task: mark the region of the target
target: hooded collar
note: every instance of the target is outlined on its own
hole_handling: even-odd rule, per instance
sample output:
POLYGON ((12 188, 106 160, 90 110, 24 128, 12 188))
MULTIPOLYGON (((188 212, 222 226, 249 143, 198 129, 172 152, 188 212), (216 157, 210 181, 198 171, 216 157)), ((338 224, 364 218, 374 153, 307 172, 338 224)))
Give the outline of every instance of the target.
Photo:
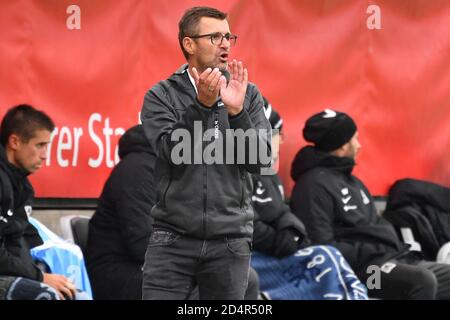
POLYGON ((23 169, 17 167, 10 163, 7 158, 5 148, 0 143, 0 170, 3 170, 8 176, 14 190, 20 190, 24 188, 29 190, 29 193, 33 193, 32 187, 27 178, 30 173, 23 169))
POLYGON ((333 169, 343 173, 347 175, 350 175, 355 165, 354 159, 347 157, 337 157, 329 154, 329 153, 321 151, 311 146, 306 146, 299 151, 296 156, 292 164, 291 171, 291 175, 292 179, 296 181, 301 175, 308 171, 317 167, 323 167, 333 169))
POLYGON ((8 159, 6 154, 6 150, 3 145, 0 144, 0 166, 10 175, 20 176, 21 177, 26 178, 30 173, 24 169, 20 168, 17 167, 10 163, 8 159))
POLYGON ((119 156, 122 160, 127 154, 135 152, 144 152, 151 153, 150 145, 145 135, 144 130, 142 125, 135 125, 126 131, 124 135, 120 138, 119 143, 119 156))
POLYGON ((191 82, 190 77, 188 70, 188 64, 184 64, 176 70, 168 80, 170 82, 174 83, 178 86, 182 88, 182 91, 187 92, 193 97, 197 96, 195 84, 191 82))

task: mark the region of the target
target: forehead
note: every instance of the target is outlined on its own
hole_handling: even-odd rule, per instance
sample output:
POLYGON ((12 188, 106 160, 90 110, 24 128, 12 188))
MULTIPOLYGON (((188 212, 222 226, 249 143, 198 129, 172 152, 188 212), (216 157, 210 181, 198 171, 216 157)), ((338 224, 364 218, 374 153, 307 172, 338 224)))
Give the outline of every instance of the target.
POLYGON ((226 33, 230 32, 229 25, 226 19, 225 20, 221 20, 213 18, 207 17, 202 17, 200 20, 198 30, 199 34, 204 34, 216 32, 221 32, 225 34, 226 33))
POLYGON ((351 143, 355 143, 356 140, 357 142, 358 138, 358 132, 354 132, 356 133, 354 134, 349 142, 351 143))
POLYGON ((39 129, 35 131, 33 136, 29 141, 28 143, 31 144, 41 143, 45 143, 50 141, 51 132, 45 129, 39 129))

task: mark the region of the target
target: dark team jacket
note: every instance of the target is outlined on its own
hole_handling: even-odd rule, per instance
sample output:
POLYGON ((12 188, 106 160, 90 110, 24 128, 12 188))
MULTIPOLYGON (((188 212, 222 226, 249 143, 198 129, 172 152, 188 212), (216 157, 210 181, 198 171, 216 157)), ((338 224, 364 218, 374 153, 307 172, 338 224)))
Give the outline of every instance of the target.
POLYGON ((254 189, 252 199, 255 215, 254 223, 253 246, 254 249, 274 256, 278 247, 283 244, 278 243, 277 234, 283 230, 290 229, 299 237, 299 248, 308 242, 307 236, 304 224, 292 213, 285 201, 284 188, 278 175, 253 175, 254 189))
MULTIPOLYGON (((157 156, 155 171, 155 179, 157 195, 156 202, 151 213, 155 220, 155 225, 173 230, 176 232, 200 239, 208 239, 228 237, 251 237, 253 230, 253 210, 251 204, 252 184, 251 173, 259 173, 262 168, 270 166, 270 124, 264 114, 263 99, 255 85, 248 83, 243 112, 234 117, 230 117, 224 105, 219 101, 211 108, 204 107, 198 101, 195 89, 189 78, 186 65, 184 65, 169 78, 156 84, 145 96, 141 116, 146 136, 153 154, 157 156), (241 129, 245 131, 249 129, 265 129, 269 136, 258 138, 257 146, 265 146, 268 150, 267 161, 262 161, 259 151, 252 164, 248 156, 239 165, 237 162, 242 154, 240 150, 233 152, 226 152, 225 142, 223 143, 225 159, 230 156, 235 164, 218 163, 208 164, 203 161, 199 164, 177 164, 171 156, 179 141, 172 141, 172 134, 177 129, 183 129, 177 132, 188 132, 191 138, 191 161, 200 149, 200 156, 213 148, 213 144, 220 144, 220 139, 216 139, 216 134, 226 136, 226 129, 241 129), (206 141, 199 135, 194 136, 199 127, 205 132, 209 129, 213 130, 215 136, 206 141)), ((245 147, 246 152, 256 144, 246 142, 245 147)))
POLYGON ((149 146, 144 134, 142 126, 135 126, 125 132, 119 141, 119 153, 121 160, 113 170, 105 184, 96 210, 89 222, 89 233, 87 247, 87 262, 89 270, 99 266, 126 262, 140 265, 144 264, 144 257, 149 237, 151 233, 153 220, 149 214, 155 201, 155 192, 153 188, 153 168, 155 160, 153 155, 149 151, 149 146))
POLYGON ((355 164, 353 159, 344 157, 336 157, 307 146, 300 150, 293 162, 291 170, 291 176, 295 182, 291 200, 291 206, 293 211, 304 223, 309 236, 314 244, 329 244, 340 250, 353 269, 357 272, 365 272, 367 266, 374 264, 379 265, 391 259, 400 257, 409 253, 409 246, 400 241, 393 226, 377 214, 373 199, 369 191, 360 180, 351 174, 355 164))
POLYGON ((399 228, 406 227, 411 228, 415 239, 420 243, 424 258, 431 261, 436 259, 436 255, 441 246, 450 241, 450 188, 430 182, 414 179, 402 179, 395 182, 390 189, 386 209, 384 215, 385 218, 399 228))
POLYGON ((33 261, 30 253, 30 249, 43 243, 36 229, 28 221, 27 210, 30 214, 32 209, 31 205, 34 194, 33 189, 27 178, 27 173, 14 166, 8 162, 4 147, 0 144, 0 253, 0 275, 4 275, 22 277, 38 281, 43 281, 43 274, 33 261))

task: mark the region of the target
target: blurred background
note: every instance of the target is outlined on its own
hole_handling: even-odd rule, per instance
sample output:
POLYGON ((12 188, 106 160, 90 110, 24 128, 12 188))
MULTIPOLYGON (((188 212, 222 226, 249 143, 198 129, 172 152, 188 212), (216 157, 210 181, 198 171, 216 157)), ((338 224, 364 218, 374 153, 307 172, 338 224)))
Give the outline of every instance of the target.
POLYGON ((119 138, 125 130, 138 122, 144 95, 155 83, 170 76, 185 61, 177 40, 178 22, 184 11, 191 6, 208 5, 229 13, 230 30, 239 37, 230 57, 242 60, 249 70, 250 81, 255 83, 284 119, 285 142, 281 147, 279 171, 289 196, 293 183, 290 177, 290 165, 298 149, 305 144, 301 134, 304 122, 312 114, 329 107, 346 112, 356 120, 362 147, 355 174, 364 181, 374 195, 384 196, 394 180, 409 177, 450 185, 450 36, 450 1, 442 0, 280 0, 233 0, 213 1, 175 0, 171 1, 151 0, 0 0, 0 117, 10 106, 27 103, 45 111, 54 119, 57 127, 54 133, 46 166, 31 178, 38 198, 82 199, 97 198, 111 169, 118 161, 116 146, 119 138))

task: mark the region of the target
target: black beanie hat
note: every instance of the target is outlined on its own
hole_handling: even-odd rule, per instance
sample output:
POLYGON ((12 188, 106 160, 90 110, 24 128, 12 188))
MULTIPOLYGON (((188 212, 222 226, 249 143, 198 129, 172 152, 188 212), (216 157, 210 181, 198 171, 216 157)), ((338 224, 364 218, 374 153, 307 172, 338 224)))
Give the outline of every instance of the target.
POLYGON ((274 110, 272 106, 264 96, 263 98, 264 102, 265 114, 266 117, 269 121, 272 129, 277 129, 281 132, 283 124, 283 120, 280 116, 278 112, 274 110))
POLYGON ((313 143, 316 148, 326 152, 336 150, 351 140, 357 129, 356 125, 351 117, 344 113, 328 109, 327 109, 310 117, 306 122, 303 132, 304 139, 309 142, 313 143))

